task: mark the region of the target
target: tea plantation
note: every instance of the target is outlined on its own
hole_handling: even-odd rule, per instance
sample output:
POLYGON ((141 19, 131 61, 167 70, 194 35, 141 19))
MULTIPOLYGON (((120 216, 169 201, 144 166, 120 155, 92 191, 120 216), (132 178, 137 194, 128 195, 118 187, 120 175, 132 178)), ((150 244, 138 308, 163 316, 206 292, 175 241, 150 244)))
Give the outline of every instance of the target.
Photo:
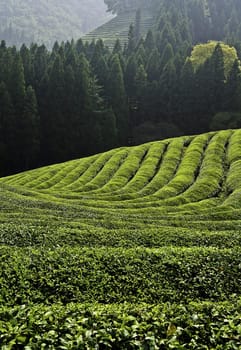
MULTIPOLYGON (((129 29, 130 25, 135 23, 136 11, 129 11, 117 15, 106 23, 103 24, 89 33, 84 35, 82 39, 86 42, 87 41, 92 42, 90 41, 95 40, 101 39, 109 48, 113 48, 117 39, 118 39, 123 46, 128 41, 128 37, 129 29)), ((145 36, 149 29, 153 28, 155 21, 155 17, 152 11, 147 9, 143 9, 141 14, 140 31, 142 36, 145 36)))
POLYGON ((132 147, 124 147, 86 158, 49 166, 0 179, 0 345, 1 350, 81 349, 241 349, 241 134, 241 130, 226 130, 195 136, 179 137, 132 147))

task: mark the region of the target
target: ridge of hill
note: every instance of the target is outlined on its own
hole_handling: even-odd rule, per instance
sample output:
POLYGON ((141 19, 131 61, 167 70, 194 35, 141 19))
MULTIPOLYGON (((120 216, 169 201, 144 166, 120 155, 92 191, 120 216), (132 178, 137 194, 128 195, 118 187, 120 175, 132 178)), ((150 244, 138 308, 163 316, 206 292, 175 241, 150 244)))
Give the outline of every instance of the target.
POLYGON ((143 15, 141 21, 142 25, 141 34, 144 38, 150 28, 157 32, 161 32, 162 39, 171 42, 173 46, 177 45, 180 46, 180 42, 175 42, 174 35, 179 39, 184 37, 183 44, 190 41, 193 45, 211 40, 228 42, 232 44, 240 40, 241 34, 240 22, 241 8, 239 2, 232 0, 228 2, 216 0, 185 0, 181 1, 177 0, 170 1, 166 0, 150 0, 149 2, 138 0, 104 0, 108 7, 108 11, 116 15, 114 19, 95 29, 83 37, 84 40, 93 40, 102 39, 108 46, 113 47, 115 40, 119 38, 123 45, 128 41, 128 29, 131 24, 135 25, 135 15, 139 9, 143 15))
POLYGON ((80 349, 108 347, 117 349, 172 348, 198 349, 195 345, 220 349, 239 348, 240 338, 236 335, 240 331, 241 223, 241 130, 225 130, 193 136, 188 136, 149 143, 133 147, 123 147, 89 157, 41 168, 0 179, 0 284, 1 345, 5 348, 16 343, 16 348, 40 349, 44 342, 46 348, 80 349), (223 327, 230 337, 223 337, 220 331, 223 327))
POLYGON ((233 166, 236 172, 236 163, 241 157, 241 143, 239 139, 241 131, 224 130, 224 131, 206 133, 198 136, 188 136, 147 143, 139 146, 123 147, 85 158, 40 168, 0 179, 0 183, 4 185, 28 190, 34 194, 45 193, 50 195, 58 200, 76 200, 88 206, 114 208, 131 208, 161 207, 164 211, 183 208, 196 206, 200 209, 205 208, 208 204, 216 206, 227 204, 236 205, 237 195, 240 189, 241 183, 238 178, 233 178, 237 173, 232 173, 233 166))
POLYGON ((56 40, 60 42, 67 40, 77 39, 85 33, 108 20, 112 16, 107 14, 106 10, 106 6, 102 0, 71 0, 67 1, 59 0, 41 0, 37 1, 25 0, 11 0, 13 1, 0 0, 0 11, 1 15, 0 32, 0 40, 5 40, 10 45, 15 45, 19 46, 24 43, 28 45, 33 42, 43 43, 50 48, 56 40))

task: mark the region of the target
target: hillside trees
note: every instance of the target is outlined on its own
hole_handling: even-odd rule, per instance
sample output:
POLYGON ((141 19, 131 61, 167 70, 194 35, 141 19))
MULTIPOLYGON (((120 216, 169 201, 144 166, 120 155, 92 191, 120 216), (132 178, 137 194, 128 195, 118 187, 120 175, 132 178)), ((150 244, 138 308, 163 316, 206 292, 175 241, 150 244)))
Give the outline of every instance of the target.
POLYGON ((226 91, 225 102, 228 110, 241 110, 241 74, 238 60, 235 60, 227 80, 226 91))
POLYGON ((36 161, 38 157, 39 153, 39 119, 36 96, 34 90, 30 84, 27 88, 26 93, 24 99, 23 111, 21 116, 19 119, 19 124, 18 137, 20 141, 19 144, 19 148, 18 152, 19 154, 20 166, 28 169, 37 165, 36 161))
POLYGON ((10 95, 4 82, 1 82, 0 85, 0 155, 2 167, 1 165, 1 174, 7 173, 12 171, 13 166, 15 157, 15 149, 17 136, 16 119, 13 106, 10 95))
POLYGON ((219 43, 218 43, 215 48, 213 55, 212 55, 210 60, 211 68, 211 77, 210 81, 211 83, 210 92, 210 96, 212 100, 212 104, 214 111, 218 110, 223 109, 224 93, 225 74, 224 71, 224 58, 223 54, 222 49, 219 43))
POLYGON ((127 140, 128 136, 128 113, 126 97, 123 74, 122 69, 118 55, 114 55, 111 66, 110 71, 109 86, 110 90, 110 94, 111 104, 116 115, 116 119, 118 134, 118 138, 119 144, 125 144, 127 140))
MULTIPOLYGON (((108 49, 102 40, 88 43, 81 40, 62 43, 56 42, 50 52, 44 45, 33 44, 28 48, 25 44, 19 50, 14 47, 8 47, 4 41, 0 44, 0 84, 1 88, 0 121, 0 154, 3 166, 2 173, 9 173, 32 167, 76 158, 103 151, 116 146, 120 146, 152 139, 206 131, 213 125, 223 124, 231 125, 231 121, 225 116, 230 115, 234 116, 235 124, 241 110, 241 93, 240 54, 241 40, 235 39, 235 48, 223 43, 213 41, 193 46, 196 34, 189 20, 190 13, 194 10, 187 4, 193 4, 192 0, 174 1, 163 1, 157 26, 148 32, 145 38, 138 39, 138 12, 134 24, 130 27, 127 45, 123 48, 118 39, 112 50, 108 49), (141 129, 141 137, 137 132, 141 129)), ((207 13, 207 8, 197 7, 196 11, 207 13)), ((210 5, 209 11, 217 11, 210 5)))
MULTIPOLYGON (((1 90, 0 119, 1 146, 2 174, 18 171, 42 164, 65 160, 87 154, 93 153, 118 145, 117 139, 116 118, 110 106, 101 97, 102 92, 94 75, 89 62, 83 53, 77 54, 76 48, 67 43, 64 47, 57 44, 51 54, 42 46, 34 45, 29 49, 24 45, 19 52, 15 49, 7 48, 3 42, 0 51, 0 59, 2 63, 0 71, 1 90), (106 133, 108 129, 109 141, 106 133), (32 82, 32 86, 26 83, 32 82)), ((123 100, 121 108, 126 108, 123 100)), ((100 62, 96 62, 97 69, 100 62)), ((104 57, 99 57, 104 61, 104 57)))

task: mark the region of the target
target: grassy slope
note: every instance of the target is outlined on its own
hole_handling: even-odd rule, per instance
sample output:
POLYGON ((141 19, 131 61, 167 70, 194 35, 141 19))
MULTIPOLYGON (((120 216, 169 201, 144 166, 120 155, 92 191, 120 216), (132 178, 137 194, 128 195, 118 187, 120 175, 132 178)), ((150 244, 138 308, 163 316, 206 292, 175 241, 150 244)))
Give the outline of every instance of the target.
POLYGON ((6 345, 13 341, 39 349, 43 338, 49 348, 60 348, 66 342, 66 348, 80 349, 73 341, 80 337, 83 350, 103 341, 119 349, 142 349, 144 338, 149 336, 146 347, 151 350, 154 339, 156 348, 171 349, 198 349, 201 343, 215 349, 231 349, 240 346, 239 336, 240 328, 240 304, 237 300, 240 294, 241 220, 241 130, 228 130, 195 136, 175 138, 128 148, 124 147, 87 158, 54 165, 0 179, 1 212, 0 217, 0 282, 2 287, 0 291, 2 326, 2 343, 6 345), (224 328, 229 335, 223 338, 214 330, 224 328), (14 329, 15 318, 22 327, 17 334, 14 329), (116 323, 110 332, 110 321, 114 316, 116 323), (97 330, 88 338, 87 334, 94 326, 97 330), (71 302, 75 303, 65 307, 60 305, 71 302), (223 320, 232 317, 229 325, 223 320), (199 323, 192 318, 198 314, 199 323), (198 345, 193 344, 194 333, 198 345), (73 331, 68 334, 68 323, 73 331), (27 328, 25 319, 31 320, 27 328), (94 301, 100 305, 90 306, 94 301), (61 333, 61 338, 56 337, 56 333, 61 333), (160 305, 155 308, 149 304, 160 305), (197 302, 190 305, 190 300, 197 302), (184 303, 186 310, 182 312, 184 303), (48 319, 54 313, 54 318, 48 319))

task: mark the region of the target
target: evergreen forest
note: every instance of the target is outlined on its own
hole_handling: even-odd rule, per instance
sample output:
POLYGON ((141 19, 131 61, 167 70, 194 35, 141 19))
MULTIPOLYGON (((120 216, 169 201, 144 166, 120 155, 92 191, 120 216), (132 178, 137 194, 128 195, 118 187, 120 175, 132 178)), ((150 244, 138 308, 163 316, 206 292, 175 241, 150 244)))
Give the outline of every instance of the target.
POLYGON ((29 47, 24 44, 18 49, 2 40, 0 47, 0 144, 1 176, 48 164, 85 156, 104 151, 119 146, 138 144, 152 140, 187 134, 192 134, 231 127, 236 128, 241 126, 241 78, 240 69, 241 47, 241 26, 238 19, 241 15, 241 7, 238 1, 202 0, 195 1, 191 0, 161 0, 148 3, 156 12, 156 21, 145 37, 140 36, 140 25, 142 13, 145 3, 134 1, 106 1, 109 11, 116 12, 136 8, 136 17, 129 29, 128 39, 124 46, 117 40, 113 48, 106 47, 101 39, 89 43, 81 39, 55 43, 51 51, 43 45, 33 44, 29 47))

